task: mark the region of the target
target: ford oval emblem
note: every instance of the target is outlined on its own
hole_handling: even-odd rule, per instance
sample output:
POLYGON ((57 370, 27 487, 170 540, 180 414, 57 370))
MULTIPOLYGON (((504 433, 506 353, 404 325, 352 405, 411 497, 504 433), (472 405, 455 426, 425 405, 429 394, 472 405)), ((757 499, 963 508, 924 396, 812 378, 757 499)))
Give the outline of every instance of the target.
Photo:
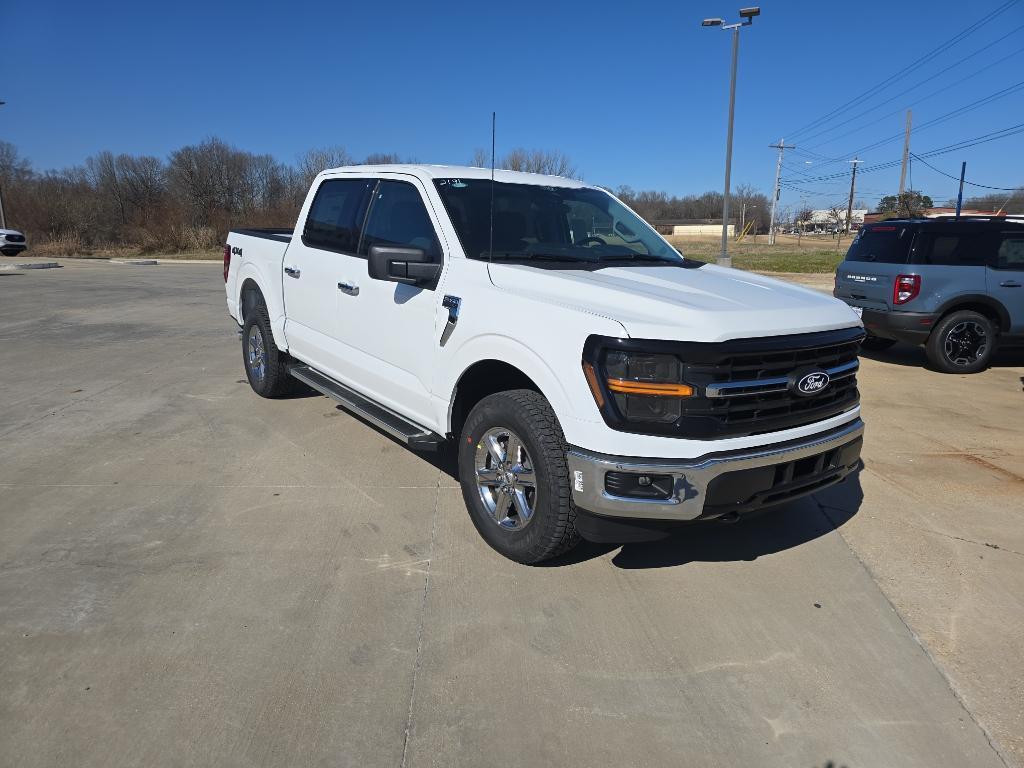
POLYGON ((825 390, 830 385, 830 378, 829 374, 823 371, 813 371, 802 376, 796 383, 796 389, 799 394, 807 396, 815 395, 825 390))

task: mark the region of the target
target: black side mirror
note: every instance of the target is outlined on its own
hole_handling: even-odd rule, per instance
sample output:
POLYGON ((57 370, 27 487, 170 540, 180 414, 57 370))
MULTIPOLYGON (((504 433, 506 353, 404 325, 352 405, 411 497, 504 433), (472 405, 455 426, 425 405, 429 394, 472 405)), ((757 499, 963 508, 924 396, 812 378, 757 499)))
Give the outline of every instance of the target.
POLYGON ((368 273, 371 278, 381 280, 420 286, 430 285, 436 281, 440 274, 441 265, 432 261, 423 249, 406 247, 375 245, 370 247, 368 257, 368 273))

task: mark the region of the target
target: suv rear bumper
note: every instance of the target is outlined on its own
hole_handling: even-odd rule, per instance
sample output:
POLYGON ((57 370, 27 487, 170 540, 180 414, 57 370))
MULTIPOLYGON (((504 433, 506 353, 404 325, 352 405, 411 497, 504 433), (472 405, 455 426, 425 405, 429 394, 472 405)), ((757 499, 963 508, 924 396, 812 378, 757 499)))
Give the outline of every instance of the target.
POLYGON ((864 308, 862 318, 865 329, 869 335, 889 339, 915 344, 925 344, 933 326, 938 319, 938 315, 931 313, 905 312, 901 311, 880 311, 864 308))
MULTIPOLYGON (((600 518, 620 518, 622 523, 679 522, 730 517, 787 502, 840 481, 856 468, 859 462, 864 424, 857 418, 840 427, 802 439, 745 450, 709 454, 693 460, 663 460, 621 457, 597 454, 570 445, 568 458, 574 503, 582 510, 600 518), (607 472, 625 473, 640 476, 668 476, 672 483, 657 483, 671 489, 666 498, 642 498, 612 494, 606 489, 607 472)), ((588 538, 585 526, 580 531, 588 538)))

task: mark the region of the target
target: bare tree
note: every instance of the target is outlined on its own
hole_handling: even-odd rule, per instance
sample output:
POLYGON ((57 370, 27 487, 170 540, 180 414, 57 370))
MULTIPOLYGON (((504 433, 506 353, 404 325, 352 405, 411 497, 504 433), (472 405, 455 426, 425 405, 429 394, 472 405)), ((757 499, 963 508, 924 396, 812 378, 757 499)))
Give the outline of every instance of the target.
POLYGON ((377 165, 398 164, 403 162, 397 153, 372 153, 366 157, 364 163, 368 165, 377 165))
POLYGON ((482 148, 476 148, 474 151, 469 163, 470 166, 482 168, 486 168, 490 166, 490 155, 486 149, 482 148))
POLYGON ((334 146, 308 150, 298 157, 296 170, 305 187, 304 193, 315 176, 324 170, 354 164, 354 160, 343 146, 334 146))

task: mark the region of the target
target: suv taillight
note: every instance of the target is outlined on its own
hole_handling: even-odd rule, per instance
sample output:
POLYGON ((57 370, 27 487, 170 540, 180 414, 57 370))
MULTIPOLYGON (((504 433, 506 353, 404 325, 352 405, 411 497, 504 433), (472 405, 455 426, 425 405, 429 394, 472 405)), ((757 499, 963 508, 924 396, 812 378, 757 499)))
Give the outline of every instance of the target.
POLYGON ((893 305, 901 305, 907 303, 919 295, 921 286, 921 279, 920 275, 912 275, 900 274, 895 279, 893 291, 893 305))
POLYGON ((227 282, 230 267, 231 255, 231 246, 225 243, 223 254, 223 275, 225 283, 227 282))

